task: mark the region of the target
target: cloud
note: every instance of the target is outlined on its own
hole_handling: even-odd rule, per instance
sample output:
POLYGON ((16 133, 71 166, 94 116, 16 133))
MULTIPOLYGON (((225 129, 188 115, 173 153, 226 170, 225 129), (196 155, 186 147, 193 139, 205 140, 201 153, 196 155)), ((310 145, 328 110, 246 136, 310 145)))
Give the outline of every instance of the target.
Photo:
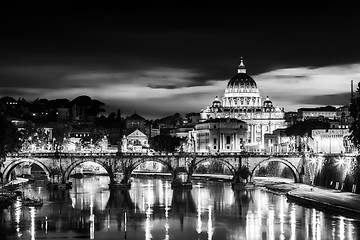
POLYGON ((72 96, 86 92, 89 94, 108 99, 117 99, 121 100, 130 99, 135 101, 163 98, 170 98, 185 94, 188 95, 208 92, 214 92, 214 88, 218 81, 210 80, 200 84, 192 79, 202 74, 189 69, 161 68, 150 69, 127 72, 103 72, 91 73, 93 72, 70 74, 64 78, 68 87, 57 89, 53 93, 50 89, 46 94, 52 96, 59 96, 70 95, 72 96), (78 87, 73 87, 75 83, 78 87))
MULTIPOLYGON (((215 96, 222 97, 227 84, 233 72, 228 79, 210 78, 198 81, 207 74, 202 71, 188 68, 162 67, 146 67, 135 69, 117 69, 95 68, 80 66, 69 67, 64 65, 39 65, 37 66, 21 66, 8 68, 0 67, 0 77, 8 77, 0 83, 1 89, 0 94, 34 99, 38 97, 51 99, 62 98, 72 99, 81 95, 87 95, 102 101, 107 105, 111 105, 113 109, 119 108, 130 114, 135 110, 140 114, 144 112, 145 116, 171 115, 176 112, 185 113, 193 111, 197 112, 211 104, 215 96)), ((317 105, 340 105, 346 103, 350 95, 350 81, 358 82, 360 78, 360 64, 343 65, 322 67, 304 67, 282 68, 250 76, 256 81, 263 100, 268 95, 275 105, 282 107, 287 111, 295 111, 301 107, 311 107, 317 105)))
POLYGON ((278 69, 254 76, 253 77, 257 83, 259 89, 263 96, 269 95, 273 102, 281 107, 285 107, 285 110, 295 110, 301 107, 310 107, 316 105, 340 105, 346 103, 350 95, 350 91, 351 79, 356 82, 360 81, 360 64, 349 64, 347 65, 330 66, 314 68, 316 67, 308 67, 290 68, 278 69))
POLYGON ((333 94, 321 95, 314 96, 304 99, 300 100, 299 103, 304 104, 314 104, 314 103, 322 105, 344 105, 349 104, 349 101, 351 97, 351 93, 350 92, 346 92, 344 93, 333 94))

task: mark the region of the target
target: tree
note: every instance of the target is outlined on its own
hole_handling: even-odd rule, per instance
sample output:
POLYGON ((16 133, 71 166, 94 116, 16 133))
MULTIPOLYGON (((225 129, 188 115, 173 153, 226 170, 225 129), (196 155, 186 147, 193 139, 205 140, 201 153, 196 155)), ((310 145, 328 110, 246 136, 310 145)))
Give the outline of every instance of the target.
POLYGON ((0 115, 0 157, 1 161, 3 161, 8 153, 15 152, 19 150, 21 146, 21 142, 19 138, 20 137, 16 127, 7 119, 5 115, 1 114, 0 115))
POLYGON ((351 98, 350 109, 350 114, 353 119, 353 121, 350 127, 350 139, 353 143, 356 148, 359 149, 360 149, 360 83, 358 83, 358 87, 357 90, 358 96, 352 99, 351 98))
POLYGON ((156 151, 161 151, 172 152, 176 151, 174 150, 179 147, 182 141, 182 139, 178 137, 174 136, 166 135, 157 135, 150 140, 150 147, 156 151))
POLYGON ((330 126, 329 122, 322 121, 315 119, 308 119, 306 120, 297 122, 286 129, 285 132, 287 136, 306 136, 306 135, 311 137, 312 130, 315 129, 326 129, 330 128, 330 126))
POLYGON ((53 128, 52 132, 54 141, 57 146, 62 146, 64 142, 69 135, 69 132, 70 134, 72 128, 71 125, 65 124, 58 124, 57 126, 53 128))
POLYGON ((49 133, 45 131, 45 129, 41 127, 36 127, 35 124, 30 121, 27 121, 24 126, 19 132, 20 137, 22 144, 23 149, 29 149, 31 144, 33 144, 38 148, 40 148, 45 147, 49 139, 49 133))
MULTIPOLYGON (((9 121, 5 115, 1 114, 0 115, 0 168, 3 167, 3 162, 5 161, 7 153, 15 152, 19 150, 21 146, 21 142, 19 138, 19 134, 16 127, 9 121)), ((1 182, 3 182, 2 179, 2 172, 0 172, 1 182)))
POLYGON ((104 137, 106 137, 106 132, 104 129, 100 128, 95 128, 91 130, 90 135, 82 138, 81 140, 81 144, 84 146, 88 144, 89 142, 92 146, 89 147, 99 147, 100 143, 104 140, 104 137))

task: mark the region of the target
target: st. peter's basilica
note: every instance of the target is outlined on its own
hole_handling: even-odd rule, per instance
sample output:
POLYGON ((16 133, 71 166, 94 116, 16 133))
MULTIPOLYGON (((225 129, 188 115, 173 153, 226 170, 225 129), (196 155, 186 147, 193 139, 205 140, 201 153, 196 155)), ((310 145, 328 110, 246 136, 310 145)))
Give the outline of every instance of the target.
MULTIPOLYGON (((275 129, 286 128, 284 116, 285 112, 284 109, 273 104, 269 97, 267 97, 263 102, 256 81, 246 73, 246 68, 242 58, 237 70, 237 74, 230 79, 225 90, 224 95, 221 100, 216 96, 211 105, 200 111, 200 116, 201 122, 212 122, 216 119, 226 121, 226 119, 236 119, 245 122, 247 126, 246 134, 241 136, 224 131, 218 135, 219 141, 220 143, 222 139, 226 142, 227 135, 231 135, 230 141, 235 143, 231 145, 232 150, 245 148, 249 151, 261 151, 264 147, 264 135, 267 133, 272 133, 275 129), (240 138, 242 139, 236 139, 236 137, 240 138)), ((208 139, 210 149, 212 143, 218 141, 215 139, 208 139)), ((217 150, 226 151, 225 145, 220 145, 217 150)), ((230 150, 228 145, 227 149, 230 150)))

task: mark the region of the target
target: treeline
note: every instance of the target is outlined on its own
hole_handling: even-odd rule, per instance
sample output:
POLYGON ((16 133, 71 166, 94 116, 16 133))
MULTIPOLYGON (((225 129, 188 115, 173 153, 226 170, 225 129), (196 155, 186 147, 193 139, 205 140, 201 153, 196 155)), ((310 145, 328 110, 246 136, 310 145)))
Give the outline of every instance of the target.
POLYGON ((285 134, 288 136, 303 136, 308 135, 306 136, 312 137, 312 130, 317 129, 329 129, 330 127, 330 123, 325 121, 321 121, 317 119, 306 119, 308 120, 300 121, 299 121, 292 125, 287 128, 286 127, 285 134))
POLYGON ((105 104, 99 100, 93 99, 88 96, 83 95, 77 97, 72 100, 66 99, 67 98, 49 100, 45 98, 38 98, 33 101, 28 101, 24 98, 20 98, 17 100, 12 97, 8 96, 0 98, 0 112, 6 115, 14 118, 18 118, 22 120, 30 120, 36 123, 44 123, 58 121, 58 112, 60 108, 67 109, 71 109, 70 114, 74 113, 79 115, 88 116, 96 116, 100 113, 105 112, 104 108, 105 104))

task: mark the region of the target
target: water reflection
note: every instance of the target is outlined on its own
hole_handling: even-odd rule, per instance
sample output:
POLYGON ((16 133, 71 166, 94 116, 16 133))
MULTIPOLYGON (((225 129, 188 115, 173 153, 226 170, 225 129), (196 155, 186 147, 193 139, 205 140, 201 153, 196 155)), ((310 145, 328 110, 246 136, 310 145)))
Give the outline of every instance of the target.
POLYGON ((209 239, 332 239, 359 239, 360 221, 343 216, 333 215, 314 209, 305 208, 288 201, 284 195, 275 195, 259 189, 247 191, 243 190, 232 190, 230 185, 226 183, 194 182, 193 189, 172 190, 169 181, 154 179, 134 179, 131 190, 111 190, 107 189, 108 177, 94 177, 81 179, 72 179, 74 188, 69 191, 51 191, 39 184, 26 186, 25 192, 42 196, 45 204, 40 208, 22 206, 20 199, 10 207, 1 211, 0 215, 1 223, 1 233, 5 233, 6 239, 80 238, 91 239, 209 239))

